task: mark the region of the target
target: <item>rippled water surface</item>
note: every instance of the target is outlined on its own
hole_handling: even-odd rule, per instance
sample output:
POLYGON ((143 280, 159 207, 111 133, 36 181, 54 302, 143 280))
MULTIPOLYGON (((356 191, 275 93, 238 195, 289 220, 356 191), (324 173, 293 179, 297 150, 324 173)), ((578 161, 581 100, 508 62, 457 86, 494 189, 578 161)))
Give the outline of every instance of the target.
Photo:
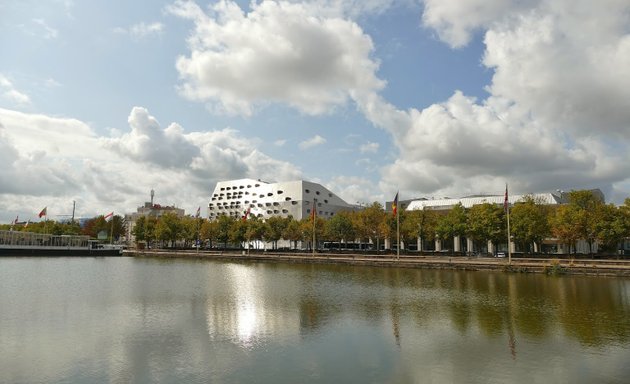
POLYGON ((628 383, 630 379, 630 279, 587 277, 553 277, 482 272, 332 266, 120 258, 0 258, 0 383, 84 383, 88 382, 137 383, 452 383, 628 383))

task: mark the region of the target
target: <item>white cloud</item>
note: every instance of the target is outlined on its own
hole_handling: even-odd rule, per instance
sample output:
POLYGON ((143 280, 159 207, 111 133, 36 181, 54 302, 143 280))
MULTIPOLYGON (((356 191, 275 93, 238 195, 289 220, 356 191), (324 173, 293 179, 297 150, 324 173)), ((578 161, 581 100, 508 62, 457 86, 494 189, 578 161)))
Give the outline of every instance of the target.
POLYGON ((65 214, 73 199, 79 205, 79 215, 90 216, 113 210, 118 213, 129 212, 148 198, 148 190, 155 189, 160 203, 179 206, 189 211, 205 203, 216 181, 231 178, 251 177, 282 180, 300 179, 301 172, 291 164, 274 159, 259 151, 253 141, 240 136, 237 131, 226 129, 218 131, 184 133, 183 129, 175 122, 162 129, 158 122, 144 107, 134 107, 129 116, 129 130, 123 133, 117 128, 118 137, 99 137, 88 124, 75 119, 59 118, 0 109, 0 161, 4 165, 0 170, 0 220, 8 221, 18 214, 26 219, 34 218, 39 209, 48 206, 50 211, 65 214))
POLYGON ((598 187, 608 191, 618 190, 630 180, 630 107, 630 37, 627 32, 627 21, 630 17, 630 6, 627 2, 609 1, 605 5, 584 1, 468 2, 427 0, 423 19, 425 25, 435 29, 445 42, 454 47, 465 45, 475 30, 485 31, 486 50, 482 64, 496 71, 487 89, 491 96, 481 102, 457 92, 448 100, 421 110, 400 111, 376 94, 357 94, 354 98, 368 119, 391 132, 399 151, 398 159, 383 169, 381 187, 384 191, 407 190, 410 194, 445 195, 457 196, 468 193, 491 192, 500 193, 506 181, 511 183, 515 191, 536 192, 545 190, 598 187))
POLYGON ((267 1, 252 3, 250 12, 246 13, 233 1, 222 1, 215 4, 207 15, 195 3, 179 1, 167 9, 173 14, 194 20, 195 29, 188 41, 191 55, 178 57, 177 68, 183 81, 179 89, 182 95, 191 100, 206 102, 211 105, 211 109, 248 115, 258 106, 271 102, 288 104, 308 114, 321 114, 346 103, 351 92, 368 92, 381 89, 385 84, 374 75, 379 64, 370 57, 373 50, 372 41, 355 22, 336 17, 330 17, 314 4, 267 1))
POLYGON ((369 143, 362 144, 359 149, 361 153, 377 153, 380 147, 379 143, 373 142, 367 142, 369 143))
POLYGON ((161 34, 164 30, 164 24, 157 22, 150 23, 140 22, 140 23, 133 25, 128 28, 118 27, 113 30, 116 33, 123 34, 127 34, 134 38, 139 40, 152 35, 157 35, 161 34))
POLYGON ((319 145, 326 143, 326 139, 318 135, 315 136, 302 142, 301 141, 298 145, 300 149, 304 150, 319 145))
POLYGON ((17 90, 14 86, 12 82, 4 75, 0 74, 0 91, 4 99, 14 104, 20 105, 29 104, 31 103, 30 97, 26 94, 17 90))
POLYGON ((35 18, 31 20, 43 29, 43 34, 42 36, 46 39, 56 39, 58 36, 58 30, 49 26, 44 19, 35 18))

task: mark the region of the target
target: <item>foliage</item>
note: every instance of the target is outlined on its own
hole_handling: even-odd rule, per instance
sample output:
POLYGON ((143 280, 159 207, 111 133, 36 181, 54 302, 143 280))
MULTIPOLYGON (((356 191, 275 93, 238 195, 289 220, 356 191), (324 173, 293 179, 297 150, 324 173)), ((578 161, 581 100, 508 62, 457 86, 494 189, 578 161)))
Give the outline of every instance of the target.
POLYGON ((435 227, 435 232, 440 239, 444 240, 458 236, 462 236, 466 234, 467 226, 467 212, 461 203, 457 203, 446 215, 441 216, 437 219, 437 223, 435 227))
POLYGON ((503 208, 489 203, 485 203, 476 205, 469 209, 467 219, 467 233, 476 241, 486 243, 490 240, 496 244, 502 240, 506 234, 503 230, 506 228, 504 219, 505 219, 503 208))
POLYGON ((352 213, 345 211, 341 211, 325 222, 324 231, 324 236, 326 240, 334 241, 337 242, 353 240, 355 239, 355 231, 351 217, 352 213))
POLYGON ((603 204, 590 190, 582 190, 578 191, 571 191, 569 194, 569 204, 558 207, 553 222, 553 234, 566 244, 574 247, 577 240, 584 240, 588 242, 589 246, 589 253, 592 253, 593 245, 597 238, 597 213, 603 204))
POLYGON ((536 201, 532 196, 526 196, 524 201, 517 203, 510 211, 511 227, 510 232, 513 237, 515 242, 525 245, 530 252, 534 251, 533 243, 537 243, 540 248, 544 239, 551 235, 551 230, 549 217, 550 213, 548 206, 544 205, 540 201, 536 201))

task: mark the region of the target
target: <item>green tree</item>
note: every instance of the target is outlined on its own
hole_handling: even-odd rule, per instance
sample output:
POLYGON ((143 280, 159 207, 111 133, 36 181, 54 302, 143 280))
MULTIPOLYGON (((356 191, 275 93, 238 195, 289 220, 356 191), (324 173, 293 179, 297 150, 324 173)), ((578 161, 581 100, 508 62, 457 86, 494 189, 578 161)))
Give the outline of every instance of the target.
POLYGON ((303 239, 303 235, 302 230, 300 223, 292 218, 288 225, 283 234, 283 238, 292 242, 292 248, 295 249, 297 248, 297 242, 303 239))
POLYGON ((469 209, 467 219, 467 234, 473 237, 474 241, 479 245, 483 246, 489 241, 493 241, 494 245, 498 243, 506 233, 504 230, 504 215, 503 208, 493 204, 484 203, 473 206, 469 209))
POLYGON ((514 205, 510 211, 511 226, 510 231, 514 241, 524 246, 531 254, 534 250, 534 242, 541 248, 543 240, 551 234, 551 229, 549 215, 549 208, 540 202, 535 200, 532 196, 525 196, 524 200, 514 205))
POLYGON ((230 232, 232 227, 235 220, 233 217, 223 215, 218 217, 217 224, 217 241, 223 243, 223 247, 227 249, 227 245, 230 238, 230 232))
MULTIPOLYGON (((437 218, 437 223, 434 230, 437 234, 437 236, 443 240, 451 239, 452 237, 454 243, 456 236, 463 236, 466 234, 467 226, 467 212, 461 203, 457 203, 447 214, 437 218)), ((453 242, 453 250, 455 246, 453 242)))
POLYGON ((340 242, 345 241, 346 243, 350 240, 355 240, 355 232, 350 213, 351 212, 343 211, 338 212, 332 217, 325 222, 324 233, 325 238, 331 241, 340 242))
POLYGON ((246 236, 248 227, 248 224, 246 220, 238 219, 233 221, 230 229, 229 236, 229 242, 235 245, 239 245, 239 247, 242 247, 242 243, 246 240, 246 236))
POLYGON ((147 218, 144 216, 140 216, 135 222, 135 224, 132 230, 132 233, 135 238, 136 242, 141 242, 146 240, 146 232, 147 218))
POLYGON ((272 249, 277 249, 277 243, 282 237, 284 231, 288 225, 289 221, 285 218, 278 216, 270 216, 265 222, 265 233, 264 231, 265 240, 272 243, 272 249))
POLYGON ((382 205, 375 201, 373 204, 358 212, 355 218, 356 222, 355 221, 356 235, 363 240, 367 241, 371 240, 376 247, 377 250, 380 250, 380 241, 385 238, 385 236, 389 231, 387 226, 386 215, 382 205))
POLYGON ((595 226, 596 236, 598 243, 601 244, 602 251, 606 252, 613 253, 617 250, 619 245, 628 234, 622 209, 610 204, 608 205, 602 204, 597 208, 596 217, 596 222, 595 226))
POLYGON ((590 190, 569 191, 569 203, 558 208, 553 221, 553 232, 557 237, 571 246, 575 247, 577 240, 585 240, 589 246, 589 253, 592 253, 593 245, 597 239, 597 213, 603 203, 590 190))
POLYGON ((203 241, 207 240, 209 242, 208 247, 212 248, 214 243, 218 241, 218 236, 219 232, 218 225, 218 221, 203 220, 200 231, 200 237, 203 241))
POLYGON ((197 239, 198 239, 202 221, 204 219, 190 216, 186 216, 180 219, 181 227, 180 234, 185 243, 185 247, 187 248, 195 244, 197 239))
POLYGON ((182 223, 180 218, 174 213, 168 212, 160 217, 157 223, 156 232, 157 237, 163 244, 166 243, 171 247, 175 246, 176 241, 181 238, 182 230, 182 223))
POLYGON ((245 239, 249 245, 252 241, 256 241, 256 247, 258 247, 258 242, 263 240, 265 231, 265 223, 259 218, 254 215, 250 215, 248 219, 245 221, 246 225, 245 239))

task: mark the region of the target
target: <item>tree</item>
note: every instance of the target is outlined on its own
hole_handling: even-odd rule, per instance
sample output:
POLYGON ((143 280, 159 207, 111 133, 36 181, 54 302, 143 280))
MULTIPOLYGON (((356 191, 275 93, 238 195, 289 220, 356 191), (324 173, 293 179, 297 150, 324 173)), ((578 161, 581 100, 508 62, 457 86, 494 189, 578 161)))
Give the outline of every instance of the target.
POLYGON ((476 205, 469 209, 467 219, 467 234, 473 237, 474 241, 481 245, 490 241, 497 244, 505 233, 504 216, 503 209, 493 204, 484 203, 476 205))
POLYGON ((203 220, 200 231, 200 238, 209 242, 208 246, 211 248, 213 247, 213 243, 218 240, 218 235, 219 231, 218 226, 218 221, 213 221, 203 220))
POLYGON ((438 217, 437 220, 434 231, 438 237, 444 240, 452 238, 453 240, 453 249, 455 249, 454 241, 456 236, 462 236, 466 234, 467 224, 467 214, 466 210, 461 203, 458 203, 445 215, 438 217))
POLYGON ((577 240, 585 240, 589 246, 589 253, 592 253, 592 247, 597 238, 597 212, 599 208, 603 204, 590 190, 569 191, 569 204, 558 207, 554 218, 552 231, 558 238, 564 241, 571 246, 575 246, 577 240))
POLYGON ((286 219, 279 216, 271 216, 266 220, 265 224, 265 231, 264 235, 266 240, 272 242, 272 248, 277 250, 277 243, 282 237, 282 235, 288 224, 288 222, 286 219))
POLYGON ((218 218, 217 223, 217 241, 224 244, 224 248, 227 248, 227 244, 229 240, 230 236, 230 232, 233 224, 235 220, 233 217, 223 215, 218 218))
POLYGON ((293 249, 297 248, 297 241, 302 240, 303 236, 301 227, 299 222, 291 218, 291 220, 288 224, 283 234, 283 238, 292 242, 293 244, 293 249))
POLYGON ((539 248, 542 244, 543 240, 551 234, 551 229, 549 217, 549 208, 540 202, 535 200, 532 196, 526 196, 523 201, 518 203, 510 210, 511 226, 511 234, 514 238, 515 242, 519 243, 525 246, 530 253, 534 251, 534 243, 538 244, 539 248))
POLYGON ((229 236, 229 240, 232 244, 241 246, 244 241, 246 240, 246 236, 248 227, 248 223, 244 220, 233 220, 230 230, 229 236))
POLYGON ((357 232, 357 236, 363 240, 371 240, 375 245, 378 251, 380 248, 380 240, 384 238, 386 233, 388 232, 386 220, 386 214, 381 204, 377 202, 375 202, 363 210, 358 212, 356 216, 355 228, 357 232))
POLYGON ((169 243, 172 248, 175 244, 175 242, 181 238, 182 230, 182 226, 180 218, 174 213, 168 212, 160 217, 157 224, 156 231, 157 238, 164 243, 165 242, 169 243))
POLYGON ((146 231, 147 219, 145 216, 141 216, 135 221, 135 225, 132 230, 132 233, 135 238, 137 243, 138 242, 145 241, 146 239, 146 231))
POLYGON ((181 227, 181 236, 185 243, 185 247, 187 248, 195 243, 198 238, 202 220, 204 219, 190 216, 186 216, 180 219, 181 227))
POLYGON ((618 245, 622 242, 624 238, 628 236, 624 215, 622 209, 610 204, 609 205, 601 204, 596 211, 596 217, 595 230, 598 243, 602 245, 602 250, 613 254, 617 249, 618 245))
POLYGON ((253 240, 258 241, 262 241, 264 237, 265 233, 265 224, 262 220, 257 217, 252 215, 247 221, 247 225, 246 238, 249 243, 253 240))
POLYGON ((351 217, 350 216, 350 212, 345 211, 341 211, 325 222, 325 226, 324 235, 326 239, 337 242, 352 240, 355 238, 355 232, 351 217))

